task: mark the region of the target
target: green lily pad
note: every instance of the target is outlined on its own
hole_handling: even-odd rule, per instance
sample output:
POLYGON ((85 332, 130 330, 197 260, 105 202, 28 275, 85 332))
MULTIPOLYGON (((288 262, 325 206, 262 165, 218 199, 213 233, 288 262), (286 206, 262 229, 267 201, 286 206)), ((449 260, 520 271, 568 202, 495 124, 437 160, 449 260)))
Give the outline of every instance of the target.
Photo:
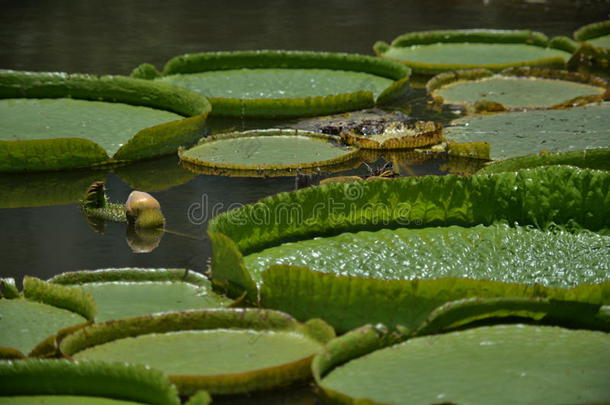
POLYGON ((0 140, 17 140, 71 138, 83 138, 98 143, 110 155, 114 155, 121 146, 129 141, 132 136, 140 130, 167 122, 184 118, 176 113, 151 108, 125 104, 63 98, 55 99, 0 99, 0 110, 5 126, 0 136, 0 140))
POLYGON ((31 277, 25 277, 24 282, 24 296, 10 299, 0 299, 0 328, 5 332, 0 335, 0 346, 18 350, 23 353, 31 353, 37 345, 42 345, 44 340, 64 329, 82 324, 92 319, 95 312, 95 305, 91 296, 84 292, 66 287, 52 285, 31 277))
POLYGON ((0 114, 4 117, 2 130, 0 134, 0 172, 11 172, 54 170, 84 167, 122 161, 131 161, 158 156, 175 152, 178 146, 193 141, 201 136, 206 117, 211 108, 206 99, 186 90, 163 84, 116 76, 94 77, 96 76, 2 71, 0 75, 0 114))
POLYGON ((38 344, 46 338, 67 327, 86 322, 86 319, 79 315, 67 310, 36 302, 32 302, 24 299, 13 299, 11 300, 0 300, 0 307, 1 321, 3 331, 0 346, 15 348, 24 353, 29 353, 38 344))
POLYGON ((90 326, 67 336, 60 343, 60 350, 78 360, 93 360, 97 359, 123 361, 136 364, 144 364, 164 371, 177 386, 182 395, 191 394, 202 388, 216 394, 240 393, 273 388, 306 378, 310 375, 309 368, 311 359, 334 334, 331 328, 319 319, 300 324, 286 314, 272 311, 251 309, 219 310, 205 310, 160 314, 125 319, 90 326))
POLYGON ((456 329, 482 321, 488 323, 500 323, 508 317, 512 319, 519 318, 548 325, 559 325, 574 328, 591 329, 610 332, 610 306, 540 297, 494 297, 476 298, 465 298, 448 302, 435 309, 417 329, 415 334, 420 335, 434 334, 456 329))
POLYGON ((477 174, 487 174, 504 172, 553 165, 569 165, 583 168, 587 168, 610 171, 610 148, 601 148, 597 149, 592 149, 576 151, 551 153, 547 152, 503 160, 497 161, 492 163, 478 171, 477 174))
POLYGON ((557 327, 517 325, 499 325, 412 339, 361 356, 331 370, 324 377, 317 373, 318 383, 325 395, 335 403, 352 404, 365 397, 372 404, 402 404, 461 403, 478 404, 501 403, 521 404, 542 403, 604 403, 610 401, 610 393, 607 389, 610 372, 607 365, 610 361, 610 335, 599 331, 571 330, 557 327))
POLYGON ((571 70, 588 71, 598 71, 606 76, 610 65, 610 20, 606 20, 586 25, 575 31, 573 36, 579 42, 580 46, 573 55, 568 65, 571 70))
POLYGON ((127 269, 109 269, 64 273, 54 277, 48 282, 82 288, 93 297, 97 305, 96 321, 100 322, 115 319, 166 311, 180 311, 184 310, 223 307, 231 304, 232 300, 228 299, 213 292, 210 282, 202 275, 185 269, 127 269))
POLYGON ((95 362, 80 362, 50 359, 46 360, 36 359, 27 359, 11 362, 0 362, 0 404, 58 404, 114 405, 133 404, 164 405, 179 405, 180 401, 175 388, 161 372, 146 367, 121 363, 95 362))
POLYGON ((593 38, 586 41, 589 42, 589 43, 596 47, 609 48, 610 48, 610 34, 606 34, 596 38, 593 38))
POLYGON ((587 283, 599 283, 609 280, 610 256, 606 247, 610 245, 610 237, 591 232, 573 233, 561 230, 547 232, 534 228, 504 225, 486 226, 481 225, 473 227, 462 227, 456 226, 418 229, 402 228, 381 230, 373 232, 344 233, 337 236, 316 238, 302 241, 282 244, 244 257, 244 263, 256 281, 260 283, 264 270, 276 264, 306 267, 316 271, 354 277, 365 277, 386 280, 436 279, 446 277, 464 277, 480 280, 493 280, 508 283, 523 283, 559 287, 571 287, 587 283))
POLYGON ((470 30, 426 31, 403 34, 390 43, 377 42, 373 48, 378 56, 401 62, 413 69, 414 73, 423 74, 433 74, 460 69, 485 68, 496 71, 515 66, 531 66, 564 67, 576 45, 569 42, 567 38, 560 40, 549 41, 544 34, 527 30, 497 30, 474 29, 470 30))
POLYGON ((467 117, 454 120, 451 127, 445 127, 445 136, 449 141, 458 142, 487 142, 490 146, 490 156, 492 160, 512 158, 542 151, 563 152, 578 150, 601 148, 606 148, 610 146, 610 105, 599 105, 557 110, 539 110, 467 117))
POLYGON ((409 69, 399 64, 362 55, 335 53, 263 50, 259 51, 220 52, 192 54, 176 57, 167 62, 162 73, 156 72, 152 66, 145 64, 135 69, 131 76, 162 81, 190 89, 209 98, 213 105, 213 115, 244 117, 250 116, 263 117, 314 116, 367 108, 393 97, 400 92, 410 73, 409 69))
POLYGON ((610 20, 602 21, 586 25, 580 28, 574 32, 574 39, 578 41, 585 41, 594 46, 600 48, 610 48, 610 20))
POLYGON ((279 129, 258 130, 227 134, 204 138, 195 146, 189 149, 179 151, 180 159, 190 166, 202 166, 220 169, 280 173, 306 168, 315 168, 340 164, 355 159, 359 148, 342 145, 338 137, 306 131, 279 129))
POLYGON ((367 323, 400 324, 415 328, 438 306, 453 300, 472 297, 548 297, 595 304, 607 304, 607 290, 610 285, 604 270, 605 257, 595 277, 586 280, 581 278, 591 270, 585 263, 585 271, 570 273, 571 266, 560 255, 571 253, 575 242, 586 251, 592 245, 584 239, 596 240, 593 255, 607 256, 607 237, 610 227, 607 198, 610 175, 605 172, 562 166, 556 166, 491 175, 463 177, 454 176, 393 179, 389 181, 337 183, 277 195, 220 215, 209 222, 208 233, 213 245, 212 279, 217 286, 236 296, 245 293, 250 301, 290 313, 298 319, 323 318, 342 332, 367 323), (505 269, 516 267, 514 275, 505 269))
POLYGON ((361 91, 370 91, 376 99, 386 88, 392 84, 394 80, 366 73, 320 69, 236 69, 232 70, 215 71, 184 75, 174 75, 166 76, 162 80, 171 84, 184 87, 211 98, 226 97, 237 98, 246 100, 259 99, 295 98, 314 97, 361 91))
POLYGON ((583 104, 602 100, 610 94, 610 88, 605 80, 587 75, 564 71, 535 68, 511 68, 494 75, 491 71, 483 69, 479 70, 470 70, 444 73, 436 76, 427 83, 427 89, 430 96, 438 103, 464 105, 481 111, 482 103, 494 103, 494 108, 515 109, 548 108, 566 105, 583 104))

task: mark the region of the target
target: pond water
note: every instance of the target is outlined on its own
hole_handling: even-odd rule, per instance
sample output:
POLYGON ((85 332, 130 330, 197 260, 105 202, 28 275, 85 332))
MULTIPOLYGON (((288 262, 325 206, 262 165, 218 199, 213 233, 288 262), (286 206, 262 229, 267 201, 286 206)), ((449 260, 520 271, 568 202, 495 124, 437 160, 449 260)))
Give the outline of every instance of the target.
MULTIPOLYGON (((289 49, 369 53, 376 40, 388 41, 407 31, 438 29, 481 28, 534 29, 551 36, 568 35, 584 24, 610 18, 610 0, 476 0, 410 1, 318 0, 306 2, 271 0, 231 1, 207 1, 185 0, 169 2, 68 0, 64 1, 23 0, 18 2, 2 1, 0 17, 0 68, 27 70, 127 74, 141 62, 150 62, 159 67, 171 57, 188 52, 251 49, 289 49)), ((170 156, 156 161, 140 163, 110 172, 75 171, 68 173, 0 176, 0 277, 14 277, 19 280, 26 274, 46 279, 59 272, 110 267, 178 267, 204 271, 210 254, 210 245, 205 236, 207 220, 218 213, 281 191, 294 189, 294 178, 230 178, 207 175, 195 175, 177 166, 177 157, 170 156), (153 194, 161 202, 170 233, 164 235, 158 248, 149 254, 134 254, 127 243, 125 225, 108 223, 103 234, 96 233, 80 214, 71 185, 87 184, 94 179, 106 179, 110 200, 124 201, 134 185, 153 194)), ((306 387, 274 394, 255 401, 251 398, 230 398, 216 403, 314 404, 315 400, 310 389, 306 387)), ((422 87, 410 89, 402 101, 414 118, 448 120, 451 112, 439 113, 427 109, 422 87)), ((213 119, 209 121, 212 131, 266 127, 289 123, 213 119)), ((399 157, 405 175, 446 174, 442 159, 407 166, 406 158, 399 157)), ((366 168, 360 166, 347 173, 366 173, 366 168)))

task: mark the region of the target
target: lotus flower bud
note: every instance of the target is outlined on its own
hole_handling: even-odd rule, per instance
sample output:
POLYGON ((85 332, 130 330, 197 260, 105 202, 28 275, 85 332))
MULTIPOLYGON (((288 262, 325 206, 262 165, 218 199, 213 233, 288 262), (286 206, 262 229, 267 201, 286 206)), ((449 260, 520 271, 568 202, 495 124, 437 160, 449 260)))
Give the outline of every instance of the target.
POLYGON ((128 197, 126 204, 126 215, 129 222, 133 224, 138 228, 155 228, 164 227, 165 219, 161 211, 161 207, 158 201, 148 193, 139 191, 132 191, 128 197))

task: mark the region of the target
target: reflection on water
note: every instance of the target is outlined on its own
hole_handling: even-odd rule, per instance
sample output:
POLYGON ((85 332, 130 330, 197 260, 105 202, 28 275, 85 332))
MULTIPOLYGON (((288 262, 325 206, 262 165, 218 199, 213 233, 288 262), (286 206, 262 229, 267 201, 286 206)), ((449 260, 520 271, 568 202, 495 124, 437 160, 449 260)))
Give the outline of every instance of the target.
POLYGON ((147 229, 137 228, 132 224, 127 224, 126 240, 133 253, 150 253, 158 247, 164 234, 164 230, 159 228, 147 229))
MULTIPOLYGON (((528 28, 541 31, 550 36, 569 35, 581 25, 610 18, 610 0, 449 0, 426 2, 415 0, 391 0, 380 2, 360 0, 332 0, 300 2, 273 0, 230 1, 224 0, 153 2, 141 0, 67 0, 63 1, 37 0, 2 1, 0 17, 0 68, 28 70, 125 74, 144 61, 160 66, 171 57, 188 52, 248 49, 292 49, 357 52, 369 54, 376 39, 388 41, 406 31, 467 28, 528 28)), ((110 267, 178 267, 203 271, 211 247, 204 235, 207 222, 212 216, 275 193, 294 189, 294 178, 233 178, 194 174, 180 167, 176 157, 172 157, 116 168, 110 172, 85 170, 66 173, 0 176, 0 277, 15 277, 20 280, 24 274, 47 278, 64 271, 110 267), (167 220, 167 230, 158 248, 147 254, 134 254, 125 240, 126 224, 107 223, 103 235, 93 231, 81 216, 76 201, 90 183, 105 179, 110 200, 124 202, 132 188, 151 192, 160 202, 167 220), (188 238, 175 233, 196 236, 188 238)), ((419 176, 428 174, 467 171, 469 165, 441 158, 408 163, 408 155, 381 154, 373 164, 380 166, 391 160, 402 175, 419 176)), ((448 111, 428 110, 420 80, 396 106, 418 119, 448 121, 453 114, 448 111)), ((315 403, 311 390, 307 388, 277 394, 272 398, 229 399, 218 403, 315 403)), ((237 130, 275 126, 269 122, 211 119, 212 131, 237 130)), ((366 168, 361 167, 342 174, 366 174, 366 168)))
POLYGON ((167 2, 108 0, 103 1, 85 0, 31 0, 9 1, 4 0, 0 17, 0 59, 4 68, 59 71, 125 74, 142 62, 150 62, 160 67, 169 58, 184 53, 205 51, 249 49, 294 49, 357 52, 370 54, 372 45, 377 40, 390 40, 404 32, 421 30, 488 27, 512 29, 535 29, 551 36, 567 35, 583 24, 608 18, 610 6, 607 0, 561 0, 531 1, 499 0, 446 0, 442 1, 394 0, 375 2, 364 0, 332 0, 299 2, 280 0, 182 0, 167 2))

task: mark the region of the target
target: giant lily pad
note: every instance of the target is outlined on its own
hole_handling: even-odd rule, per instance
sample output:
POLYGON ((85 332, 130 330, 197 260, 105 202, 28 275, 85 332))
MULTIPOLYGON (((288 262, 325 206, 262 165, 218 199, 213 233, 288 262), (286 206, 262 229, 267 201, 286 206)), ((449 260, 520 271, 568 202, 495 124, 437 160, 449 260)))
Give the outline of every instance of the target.
POLYGON ((179 151, 180 160, 187 163, 187 167, 198 166, 236 171, 248 171, 269 174, 284 174, 303 169, 314 169, 325 166, 332 166, 345 163, 356 158, 358 148, 343 145, 338 137, 306 131, 279 129, 256 130, 237 133, 225 134, 204 138, 195 146, 189 149, 179 151))
POLYGON ((48 281, 55 284, 59 284, 82 288, 93 296, 98 309, 95 321, 101 321, 165 311, 174 311, 220 307, 230 305, 232 301, 213 292, 209 282, 203 275, 184 269, 126 269, 107 269, 64 273, 53 277, 48 281))
POLYGON ((479 174, 485 174, 519 170, 523 169, 554 165, 569 165, 583 168, 587 168, 610 171, 610 148, 601 148, 558 153, 545 152, 493 162, 477 172, 479 174))
POLYGON ((496 71, 515 66, 530 66, 563 67, 577 46, 566 38, 560 38, 550 41, 544 34, 527 30, 503 30, 474 29, 464 30, 429 31, 406 33, 393 40, 391 44, 379 41, 374 46, 374 50, 377 55, 391 60, 399 61, 412 68, 415 74, 435 74, 460 69, 485 68, 496 71))
POLYGON ((352 54, 265 50, 254 51, 200 53, 176 57, 167 62, 162 73, 157 73, 151 65, 142 65, 131 74, 135 77, 151 78, 191 89, 209 98, 213 106, 213 115, 240 117, 254 116, 259 117, 313 116, 367 108, 383 102, 397 94, 408 79, 411 70, 397 63, 381 60, 368 56, 352 54))
POLYGON ((610 48, 610 20, 585 25, 574 32, 574 39, 578 41, 585 41, 597 48, 610 48))
POLYGON ((0 336, 0 358, 6 353, 30 353, 35 354, 45 352, 46 348, 44 340, 62 330, 80 325, 94 318, 96 308, 92 297, 86 292, 76 289, 49 284, 33 277, 24 277, 24 294, 13 298, 0 298, 0 328, 3 332, 0 336))
POLYGON ((272 388, 310 377, 309 365, 312 358, 334 334, 331 327, 319 320, 313 320, 301 325, 288 315, 272 311, 252 309, 224 309, 220 310, 204 310, 150 315, 92 325, 65 337, 60 344, 61 352, 79 360, 125 361, 129 363, 144 364, 164 371, 177 386, 181 395, 190 394, 200 389, 205 389, 214 394, 240 393, 272 388))
POLYGON ((316 357, 313 366, 314 375, 328 403, 349 404, 361 403, 374 404, 405 404, 460 403, 477 404, 503 403, 520 404, 545 403, 605 403, 610 401, 610 393, 607 389, 610 372, 607 365, 610 360, 610 335, 599 331, 573 330, 552 326, 535 326, 517 324, 483 327, 438 335, 412 338, 400 343, 393 343, 409 337, 381 333, 370 328, 364 328, 332 341, 326 352, 316 357))
POLYGON ((342 331, 370 322, 416 326, 434 309, 445 302, 468 297, 528 297, 545 296, 584 302, 607 303, 604 293, 610 285, 605 272, 598 268, 599 278, 582 279, 588 271, 570 273, 571 265, 563 264, 560 254, 544 244, 566 243, 562 249, 571 250, 576 240, 595 239, 596 252, 603 257, 607 249, 607 234, 610 227, 607 199, 610 188, 610 174, 603 172, 559 166, 491 175, 467 177, 451 176, 395 179, 390 181, 331 184, 278 195, 221 215, 211 220, 208 231, 213 247, 212 276, 214 283, 236 296, 246 291, 249 299, 264 306, 289 312, 299 319, 321 317, 342 331), (274 250, 264 250, 294 241, 303 242, 278 248, 288 256, 273 266, 274 250), (326 267, 322 268, 330 244, 340 245, 344 242, 352 245, 333 250, 326 267), (522 266, 511 278, 502 260, 522 266), (533 263, 530 253, 541 266, 531 273, 524 269, 533 263), (300 250, 304 244, 314 248, 309 256, 300 250), (460 225, 460 228, 422 229, 430 227, 460 225), (509 244, 514 237, 528 246, 509 244), (354 234, 360 231, 379 231, 375 233, 354 234), (564 280, 556 274, 560 271, 567 276, 564 280), (318 240, 314 237, 340 236, 318 240), (453 245, 455 255, 448 257, 453 245), (535 226, 529 230, 518 226, 535 226), (511 224, 502 227, 497 222, 511 224), (478 224, 492 227, 472 227, 478 224))
MULTIPOLYGON (((175 388, 161 372, 146 367, 121 363, 93 362, 77 362, 65 360, 51 360, 27 359, 13 362, 0 362, 0 404, 22 405, 43 404, 55 405, 72 404, 95 405, 132 405, 137 404, 160 405, 179 405, 180 401, 175 388)), ((197 405, 204 405, 208 402, 200 401, 197 405)), ((195 402, 189 402, 190 405, 195 405, 195 402)))
POLYGON ((478 156, 482 158, 504 159, 527 155, 541 151, 560 152, 600 148, 606 148, 610 146, 610 105, 598 105, 556 110, 540 110, 465 117, 452 121, 452 125, 445 128, 444 136, 450 141, 459 143, 484 142, 488 144, 490 149, 489 156, 478 156))
POLYGON ((66 169, 143 159, 175 152, 178 146, 195 140, 201 136, 206 117, 211 108, 206 99, 186 90, 163 84, 116 76, 97 77, 86 75, 71 75, 55 73, 37 73, 2 71, 0 75, 0 114, 3 118, 3 126, 0 136, 0 171, 9 172, 53 170, 66 169))
POLYGON ((493 280, 508 283, 523 283, 559 287, 571 287, 586 283, 600 283, 610 279, 610 257, 606 248, 610 243, 610 237, 591 232, 573 233, 561 230, 547 232, 534 228, 503 225, 485 226, 479 225, 472 227, 451 226, 417 229, 403 228, 353 233, 349 232, 330 237, 322 237, 296 242, 285 243, 244 257, 244 263, 255 279, 260 282, 263 271, 273 265, 289 265, 309 268, 316 271, 355 277, 365 277, 386 280, 436 279, 446 277, 463 277, 481 280, 493 280), (557 263, 562 263, 561 272, 557 268, 557 263))
POLYGON ((603 73, 607 74, 610 63, 610 20, 607 20, 586 25, 575 31, 573 36, 580 43, 580 47, 576 51, 570 60, 568 66, 573 70, 598 70, 603 73))
POLYGON ((490 70, 484 69, 442 73, 431 79, 426 85, 429 95, 438 103, 463 105, 478 110, 491 109, 495 110, 502 109, 511 110, 518 109, 547 108, 585 104, 596 101, 600 101, 610 96, 610 87, 605 80, 589 75, 558 70, 534 68, 510 68, 494 75, 490 70))

